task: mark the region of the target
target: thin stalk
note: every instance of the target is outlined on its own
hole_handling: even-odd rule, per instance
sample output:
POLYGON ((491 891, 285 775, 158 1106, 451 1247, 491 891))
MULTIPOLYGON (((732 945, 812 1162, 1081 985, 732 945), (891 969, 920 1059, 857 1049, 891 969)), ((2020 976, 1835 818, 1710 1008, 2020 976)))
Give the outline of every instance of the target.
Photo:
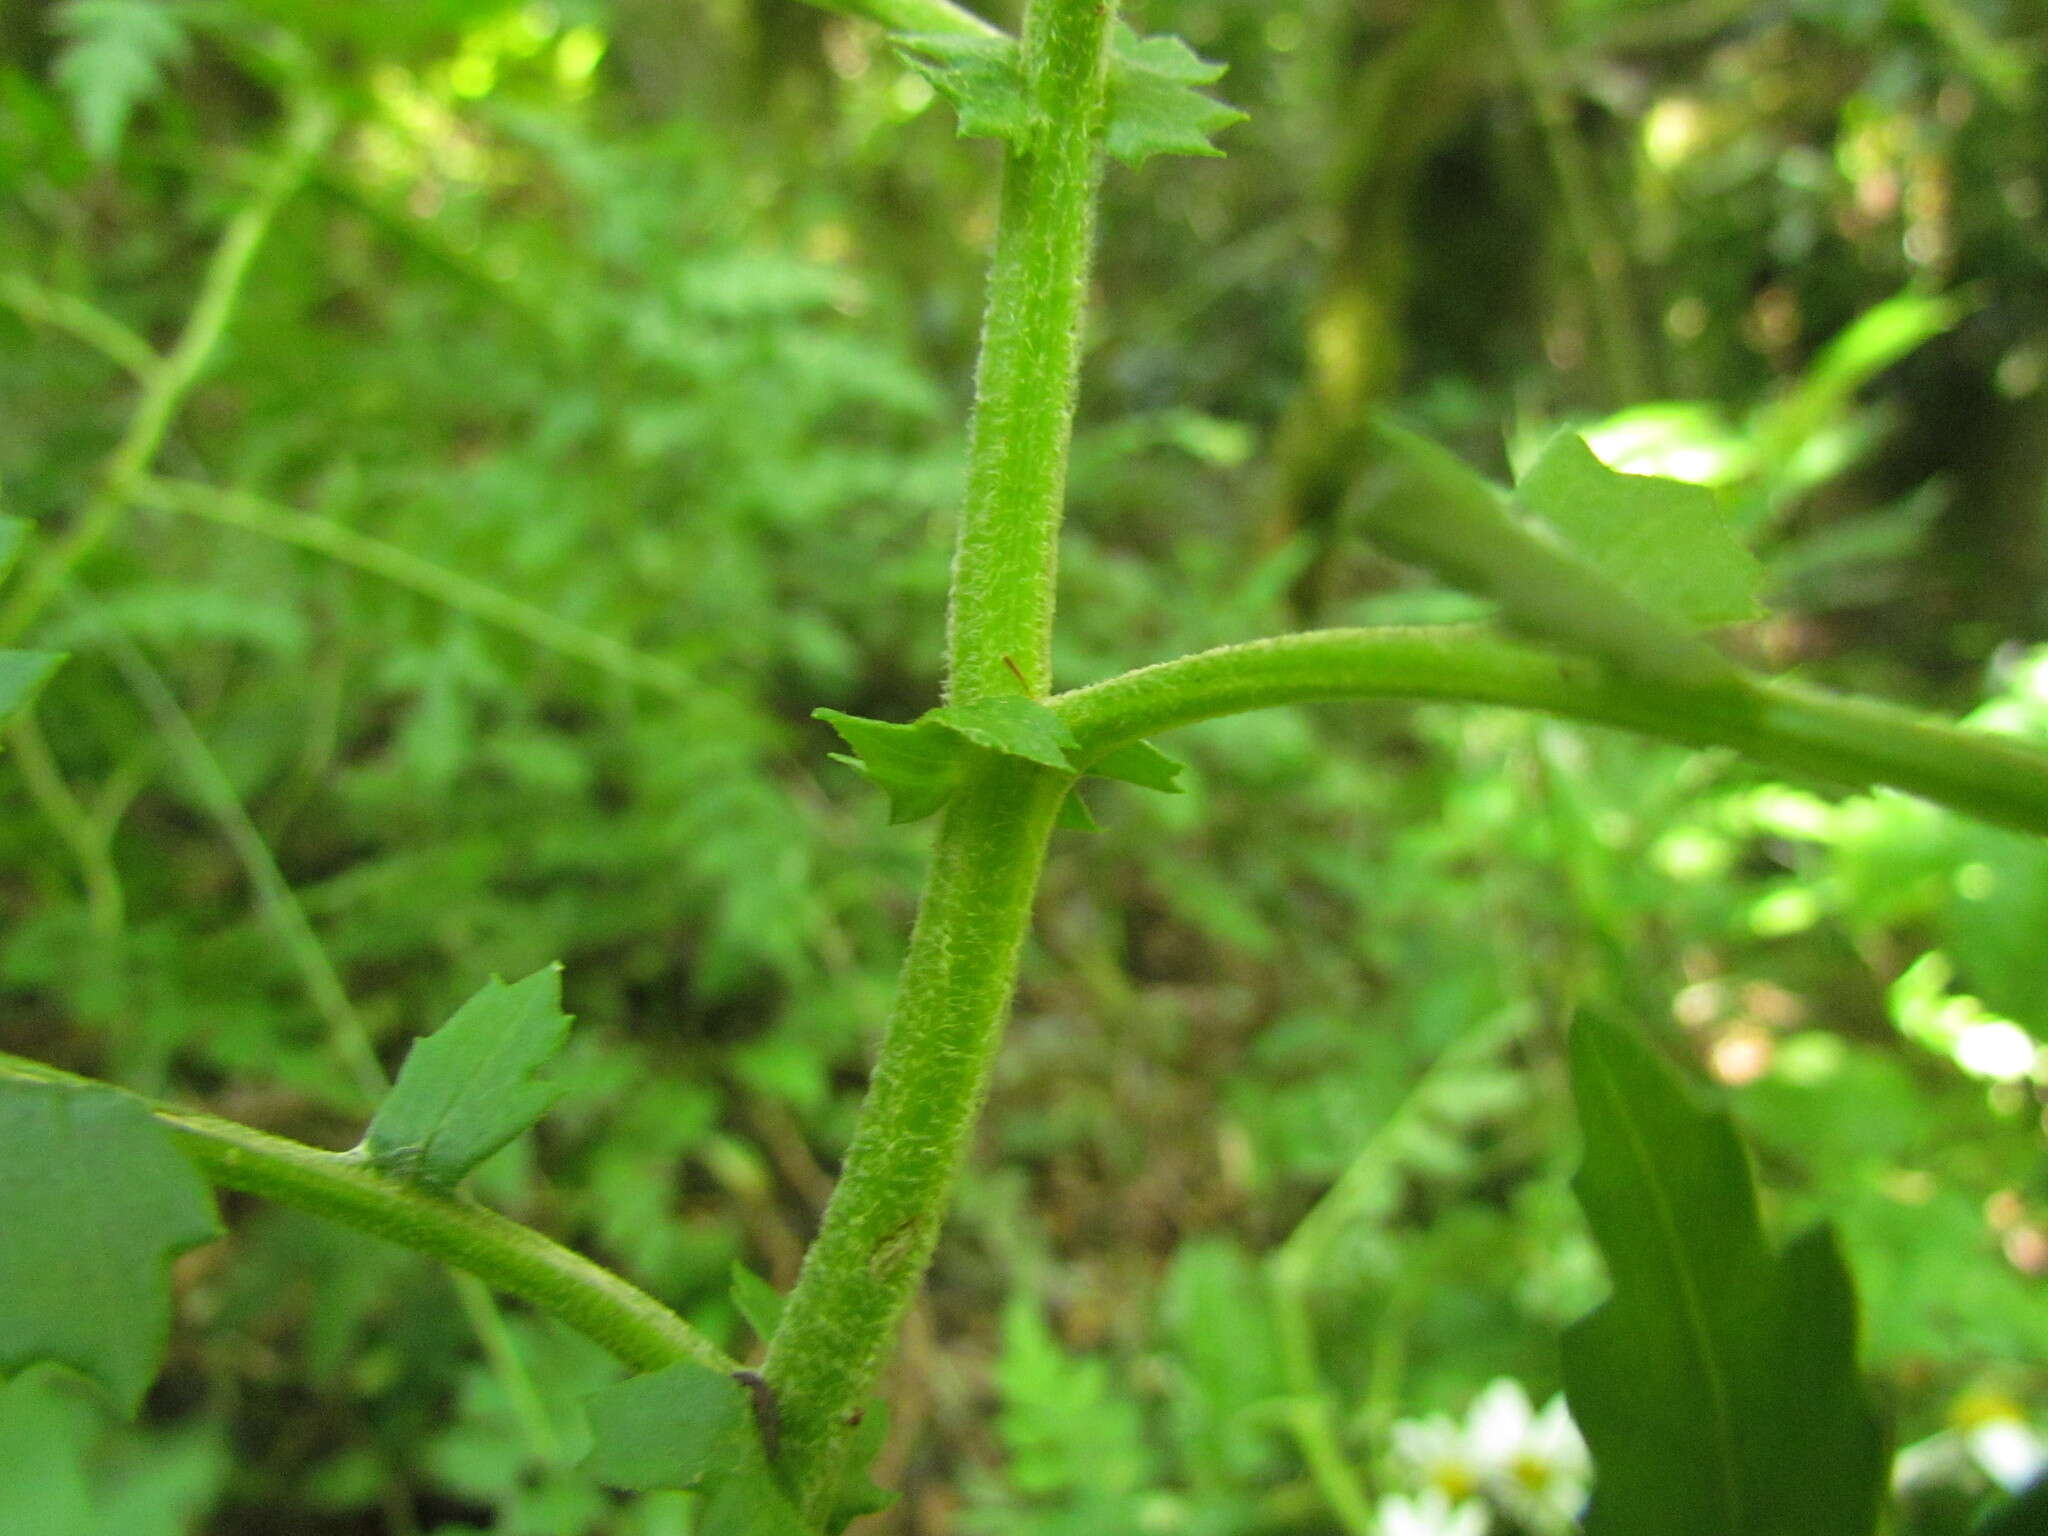
POLYGON ((1565 659, 1460 625, 1418 628, 1328 629, 1219 648, 1121 675, 1049 700, 1091 755, 1157 731, 1274 705, 1373 698, 1475 702, 1513 706, 1624 729, 1693 747, 1729 747, 1769 768, 1854 788, 1880 784, 1917 795, 1973 818, 2030 832, 2048 834, 2048 755, 2007 738, 1933 721, 1896 706, 1826 696, 1789 683, 1735 676, 1698 688, 1618 674, 1594 662, 1565 659))
POLYGON ((998 36, 999 29, 952 0, 809 0, 819 8, 874 21, 893 31, 909 33, 998 36))
POLYGON ((161 368, 162 360, 148 342, 113 315, 77 295, 45 287, 19 271, 0 275, 0 300, 27 320, 61 330, 99 351, 138 380, 147 383, 161 368))
POLYGON ((30 796, 48 824, 71 851, 78 868, 92 930, 101 940, 116 937, 125 925, 125 891, 109 850, 109 835, 67 783, 33 710, 28 710, 6 726, 5 740, 30 796))
POLYGON ((401 547, 360 532, 334 520, 294 509, 246 492, 223 490, 198 482, 150 476, 137 479, 130 492, 136 502, 155 509, 193 516, 313 551, 414 592, 448 608, 639 687, 680 701, 700 696, 701 690, 686 669, 555 615, 477 579, 422 558, 401 547))
POLYGON ((235 787, 157 670, 126 635, 110 627, 106 637, 110 656, 151 719, 167 749, 217 823, 253 888, 259 913, 276 933, 327 1029, 330 1047, 365 1100, 374 1103, 389 1086, 368 1031, 355 1009, 330 958, 235 787))
MULTIPOLYGON (((735 1363, 669 1308, 610 1271, 523 1225, 464 1198, 434 1193, 389 1177, 352 1154, 323 1151, 241 1125, 138 1096, 207 1179, 218 1186, 275 1200, 429 1255, 522 1299, 603 1347, 635 1370, 652 1371, 688 1360, 728 1373, 735 1363)), ((0 1052, 0 1076, 80 1084, 91 1080, 0 1052)))
MULTIPOLYGON (((983 1099, 1011 997, 1047 841, 1068 777, 1015 759, 990 757, 976 767, 944 812, 886 1037, 843 1169, 763 1367, 782 1419, 780 1469, 808 1518, 823 1520, 839 1484, 846 1444, 925 1271, 983 1099)), ((954 701, 1048 691, 1056 552, 1101 158, 1109 41, 1115 6, 1102 0, 1032 0, 1024 22, 1020 59, 1034 114, 1033 130, 1008 151, 981 349, 966 495, 952 572, 947 693, 954 701)))
POLYGON ((256 255, 279 209, 303 180, 310 165, 332 130, 332 115, 323 104, 303 98, 294 104, 281 150, 264 171, 250 197, 230 221, 207 266, 196 301, 174 347, 149 370, 129 421, 102 469, 100 484, 72 525, 28 566, 9 601, 0 610, 0 645, 10 644, 26 632, 63 588, 72 571, 93 554, 119 524, 128 507, 130 489, 155 460, 176 413, 215 357, 256 255))

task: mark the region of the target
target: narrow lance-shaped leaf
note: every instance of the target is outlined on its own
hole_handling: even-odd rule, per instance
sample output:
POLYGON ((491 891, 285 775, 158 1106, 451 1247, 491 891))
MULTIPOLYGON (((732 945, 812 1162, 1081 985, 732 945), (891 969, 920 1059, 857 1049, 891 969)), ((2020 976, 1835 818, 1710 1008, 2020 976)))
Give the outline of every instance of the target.
POLYGON ((168 1264, 177 1255, 220 1234, 210 1192, 164 1131, 138 1101, 111 1089, 0 1078, 0 1377, 40 1361, 66 1365, 102 1385, 124 1412, 133 1414, 160 1366, 171 1317, 168 1264))
POLYGON ((372 1119, 360 1150, 370 1161, 392 1174, 439 1188, 451 1188, 478 1165, 536 1122, 557 1098, 560 1088, 540 1075, 563 1045, 571 1020, 560 1008, 560 966, 552 965, 509 985, 494 977, 438 1030, 414 1044, 395 1084, 372 1119))
POLYGON ((1869 1536, 1886 1481, 1887 1447, 1855 1361, 1856 1314, 1851 1284, 1829 1232, 1817 1228, 1775 1253, 1763 1233, 1747 1158, 1726 1113, 1704 1110, 1644 1045, 1614 1025, 1587 1018, 1574 1027, 1570 1045, 1572 1081, 1587 1147, 1575 1188, 1611 1275, 1611 1298, 1566 1334, 1563 1356, 1566 1395, 1596 1463, 1594 1498, 1584 1529, 1591 1536, 1869 1536))

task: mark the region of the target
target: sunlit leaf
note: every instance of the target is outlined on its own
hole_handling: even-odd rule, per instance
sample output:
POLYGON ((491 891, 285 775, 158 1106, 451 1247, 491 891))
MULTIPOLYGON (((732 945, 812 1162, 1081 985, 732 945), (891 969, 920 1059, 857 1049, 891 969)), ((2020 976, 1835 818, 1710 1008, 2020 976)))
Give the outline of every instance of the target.
POLYGON ((1576 433, 1557 436, 1516 488, 1516 499, 1538 516, 1570 546, 1641 603, 1660 613, 1700 627, 1731 623, 1758 616, 1762 566, 1736 538, 1714 492, 1704 487, 1670 479, 1618 473, 1606 467, 1576 433))
POLYGON ((39 1361, 66 1365, 102 1385, 122 1411, 133 1414, 160 1366, 171 1316, 167 1265, 173 1257, 220 1234, 210 1192, 164 1131, 138 1101, 108 1088, 0 1079, 0 1377, 39 1361))
POLYGON ((1830 1232, 1816 1228, 1774 1252, 1763 1234, 1748 1158, 1726 1113, 1704 1109, 1642 1043, 1614 1025, 1588 1017, 1573 1027, 1570 1068, 1587 1150, 1574 1186, 1610 1272, 1612 1296, 1564 1337, 1563 1367, 1568 1402, 1593 1454, 1597 1478, 1586 1536, 1866 1536, 1874 1528, 1888 1464, 1886 1441, 1856 1367, 1856 1312, 1852 1286, 1830 1232))
POLYGON ((510 985, 494 977, 441 1027, 413 1045, 397 1080, 372 1119, 361 1148, 370 1160, 394 1175, 449 1189, 479 1164, 534 1124, 552 1104, 561 1089, 541 1075, 563 1045, 571 1020, 560 1008, 560 966, 554 964, 510 985))

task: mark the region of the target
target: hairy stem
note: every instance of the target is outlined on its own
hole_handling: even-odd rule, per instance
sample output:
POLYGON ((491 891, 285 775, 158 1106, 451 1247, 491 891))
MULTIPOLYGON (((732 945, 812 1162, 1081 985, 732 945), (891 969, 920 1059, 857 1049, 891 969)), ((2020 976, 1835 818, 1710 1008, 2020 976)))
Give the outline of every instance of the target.
MULTIPOLYGON (((729 1372, 734 1362, 675 1313, 619 1276, 533 1230, 461 1197, 433 1193, 391 1178, 351 1154, 322 1151, 219 1118, 143 1098, 156 1120, 172 1132, 181 1149, 211 1183, 299 1208, 436 1258, 530 1304, 594 1341, 635 1370, 655 1370, 687 1360, 729 1372)), ((0 1075, 30 1080, 81 1083, 89 1080, 0 1052, 0 1075)))
POLYGON ((1607 725, 1695 747, 1727 746, 1775 770, 1852 786, 1887 784, 1983 821, 2048 834, 2048 755, 2010 740, 1932 721, 1892 705, 1827 697, 1790 684, 1736 676, 1695 688, 1619 674, 1595 662, 1565 659, 1460 625, 1409 629, 1330 629, 1220 648, 1142 669, 1049 700, 1092 755, 1155 732, 1215 717, 1283 704, 1369 698, 1398 698, 1501 704, 1607 725))
POLYGON ((998 231, 980 350, 966 490, 952 575, 947 692, 954 703, 1017 691, 1018 678, 1033 697, 1048 692, 1056 559, 1080 352, 1079 337, 1099 181, 1110 7, 1085 0, 1036 0, 1026 18, 1021 56, 1034 109, 1033 133, 1006 159, 998 231))
POLYGON ((884 1044, 839 1181, 768 1354, 764 1373, 781 1397, 783 1465, 814 1516, 836 1481, 838 1452, 847 1418, 865 1403, 930 1257, 988 1078, 1015 984, 1018 961, 1048 835, 1067 782, 1061 775, 1008 758, 989 761, 946 809, 884 1044))
MULTIPOLYGON (((783 1472, 808 1516, 822 1519, 838 1485, 847 1434, 870 1391, 925 1270, 985 1092, 1010 999, 1047 841, 1068 777, 1014 759, 991 757, 978 766, 944 813, 885 1042, 842 1174, 769 1351, 764 1373, 781 1402, 783 1472)), ((1034 111, 1033 130, 1008 153, 979 367, 967 490, 955 558, 949 619, 948 694, 955 701, 1048 691, 1056 555, 1101 148, 1112 5, 1099 0, 1033 0, 1024 23, 1021 60, 1034 111)))

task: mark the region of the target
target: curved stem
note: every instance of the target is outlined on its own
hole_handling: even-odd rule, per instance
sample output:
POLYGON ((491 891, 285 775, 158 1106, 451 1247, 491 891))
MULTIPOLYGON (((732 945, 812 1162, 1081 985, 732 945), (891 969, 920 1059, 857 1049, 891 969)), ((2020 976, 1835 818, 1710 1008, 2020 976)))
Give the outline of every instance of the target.
POLYGON ((682 702, 702 692, 686 669, 565 619, 491 585, 329 518, 287 507, 248 492, 224 490, 195 481, 145 475, 134 482, 131 495, 141 505, 203 519, 313 551, 407 589, 465 615, 622 680, 682 702))
MULTIPOLYGON (((724 1372, 735 1363, 669 1308, 613 1273, 526 1226, 460 1197, 432 1193, 389 1177, 348 1153, 327 1152, 215 1117, 143 1098, 143 1102, 210 1183, 302 1209, 437 1258, 529 1303, 594 1341, 635 1370, 655 1370, 687 1360, 724 1372)), ((78 1084, 89 1080, 0 1052, 0 1076, 78 1084)))
POLYGON ((1051 701, 1091 756, 1153 732, 1278 704, 1372 698, 1481 702, 1533 709, 1697 747, 1724 746, 1787 773, 1858 786, 1881 784, 1916 794, 1974 818, 2031 832, 2048 833, 2048 754, 1988 734, 1934 722, 1892 705, 1832 698, 1785 683, 1735 676, 1695 687, 1617 674, 1597 663, 1559 658, 1461 625, 1411 629, 1330 629, 1200 652, 1057 696, 1051 701))

